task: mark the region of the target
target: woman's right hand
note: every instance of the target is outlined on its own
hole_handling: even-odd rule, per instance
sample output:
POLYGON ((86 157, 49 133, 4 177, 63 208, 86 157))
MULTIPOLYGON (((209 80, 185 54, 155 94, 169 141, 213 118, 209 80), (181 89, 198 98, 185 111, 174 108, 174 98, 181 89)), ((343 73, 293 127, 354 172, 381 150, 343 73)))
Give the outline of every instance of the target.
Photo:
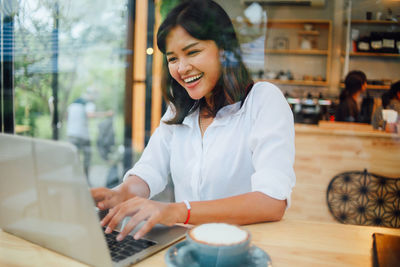
POLYGON ((110 209, 121 203, 125 200, 123 194, 117 190, 113 189, 109 189, 104 187, 101 187, 97 188, 92 188, 91 191, 92 196, 96 203, 96 206, 101 210, 105 210, 110 209))

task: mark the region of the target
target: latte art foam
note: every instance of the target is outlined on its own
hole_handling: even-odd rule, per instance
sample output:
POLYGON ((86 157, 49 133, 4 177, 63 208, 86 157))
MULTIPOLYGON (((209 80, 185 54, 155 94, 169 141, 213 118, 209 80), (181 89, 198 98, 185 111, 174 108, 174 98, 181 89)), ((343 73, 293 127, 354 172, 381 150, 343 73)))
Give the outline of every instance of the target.
POLYGON ((190 231, 190 235, 193 239, 203 243, 206 243, 214 245, 230 245, 238 243, 245 241, 248 237, 248 233, 244 230, 243 230, 236 226, 223 223, 211 223, 207 224, 204 224, 196 227, 190 231))

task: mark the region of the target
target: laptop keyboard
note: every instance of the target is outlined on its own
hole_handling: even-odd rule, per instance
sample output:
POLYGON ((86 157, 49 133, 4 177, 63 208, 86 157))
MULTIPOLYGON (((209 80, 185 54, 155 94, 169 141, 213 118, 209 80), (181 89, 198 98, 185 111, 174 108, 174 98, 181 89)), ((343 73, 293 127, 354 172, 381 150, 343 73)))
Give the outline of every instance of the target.
MULTIPOLYGON (((128 235, 121 241, 117 241, 116 238, 119 233, 120 232, 114 231, 109 234, 104 233, 107 243, 109 249, 111 254, 112 260, 116 262, 123 260, 143 250, 156 244, 156 242, 149 240, 143 239, 135 240, 132 236, 128 235)), ((105 229, 103 227, 103 232, 105 229)))

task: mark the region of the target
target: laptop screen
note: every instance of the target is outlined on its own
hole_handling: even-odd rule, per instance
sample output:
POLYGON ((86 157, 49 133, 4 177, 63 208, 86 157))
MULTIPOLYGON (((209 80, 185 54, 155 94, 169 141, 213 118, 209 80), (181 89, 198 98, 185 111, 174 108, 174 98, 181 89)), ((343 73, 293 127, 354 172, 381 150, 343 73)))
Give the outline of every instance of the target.
MULTIPOLYGON (((0 228, 15 235, 93 266, 112 266, 111 253, 107 247, 103 231, 100 225, 94 202, 91 196, 87 182, 75 147, 67 143, 44 140, 13 135, 0 134, 0 228)), ((138 261, 183 238, 186 232, 186 228, 177 226, 169 227, 157 225, 143 238, 154 241, 155 245, 119 262, 115 266, 125 266, 138 261)), ((118 260, 118 254, 112 257, 118 260)))
POLYGON ((91 197, 84 173, 75 149, 71 144, 11 135, 0 134, 0 175, 0 228, 35 243, 87 263, 98 266, 111 266, 111 259, 108 252, 95 210, 94 203, 91 197))

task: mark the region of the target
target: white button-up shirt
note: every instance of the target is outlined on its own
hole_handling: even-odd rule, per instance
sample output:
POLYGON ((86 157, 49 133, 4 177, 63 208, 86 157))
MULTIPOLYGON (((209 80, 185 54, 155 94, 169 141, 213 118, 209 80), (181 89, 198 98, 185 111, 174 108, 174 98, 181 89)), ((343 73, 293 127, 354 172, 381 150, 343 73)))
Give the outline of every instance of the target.
POLYGON ((280 90, 272 84, 265 82, 258 82, 253 87, 241 107, 239 102, 221 108, 212 122, 206 130, 202 139, 199 124, 199 109, 187 116, 181 125, 168 125, 162 122, 171 117, 171 109, 167 110, 161 121, 160 125, 153 134, 139 161, 126 173, 125 177, 135 174, 147 182, 150 189, 150 197, 162 191, 166 185, 170 173, 174 184, 176 202, 219 199, 254 191, 258 191, 276 199, 287 200, 289 207, 291 191, 295 183, 295 176, 293 168, 295 151, 294 144, 294 128, 293 115, 288 104, 280 90))

